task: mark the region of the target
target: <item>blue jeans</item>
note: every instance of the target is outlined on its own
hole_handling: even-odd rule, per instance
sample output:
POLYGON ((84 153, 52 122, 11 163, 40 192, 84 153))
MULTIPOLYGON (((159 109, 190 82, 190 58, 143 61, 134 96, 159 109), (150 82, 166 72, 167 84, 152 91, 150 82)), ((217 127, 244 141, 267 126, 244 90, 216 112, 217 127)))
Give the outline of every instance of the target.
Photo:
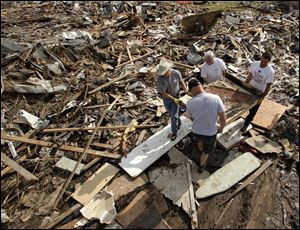
POLYGON ((171 119, 171 126, 172 134, 177 134, 177 125, 180 126, 181 124, 181 120, 179 116, 179 106, 178 106, 170 99, 163 99, 163 102, 166 109, 171 119))

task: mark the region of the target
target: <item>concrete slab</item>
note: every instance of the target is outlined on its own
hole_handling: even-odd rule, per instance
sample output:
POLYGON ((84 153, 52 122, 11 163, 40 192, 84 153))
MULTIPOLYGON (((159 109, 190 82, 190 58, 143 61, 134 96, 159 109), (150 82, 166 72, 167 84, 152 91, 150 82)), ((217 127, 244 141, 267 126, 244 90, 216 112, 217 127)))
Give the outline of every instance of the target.
MULTIPOLYGON (((56 164, 55 166, 57 167, 68 171, 71 172, 73 171, 77 163, 77 161, 75 161, 66 157, 62 157, 56 164)), ((81 163, 80 162, 75 172, 75 174, 79 175, 81 171, 85 165, 81 163)))
POLYGON ((182 127, 178 130, 177 134, 177 138, 173 141, 168 138, 169 133, 171 133, 171 128, 170 124, 160 131, 156 133, 144 142, 132 150, 127 156, 122 158, 119 164, 131 177, 136 177, 142 173, 142 172, 174 146, 183 138, 191 132, 192 125, 192 121, 186 117, 182 117, 182 127))
POLYGON ((225 191, 237 183, 256 169, 261 165, 261 161, 252 154, 248 152, 246 152, 239 157, 232 161, 227 164, 220 169, 213 173, 205 182, 202 186, 200 186, 196 192, 196 196, 199 200, 225 191))

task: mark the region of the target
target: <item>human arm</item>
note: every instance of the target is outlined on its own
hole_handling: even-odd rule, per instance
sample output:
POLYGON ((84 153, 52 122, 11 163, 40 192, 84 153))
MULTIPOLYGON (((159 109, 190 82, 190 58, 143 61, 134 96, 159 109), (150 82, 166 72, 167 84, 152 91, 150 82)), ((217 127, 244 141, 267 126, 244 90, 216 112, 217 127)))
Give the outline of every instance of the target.
POLYGON ((220 124, 218 132, 221 133, 222 133, 226 123, 226 116, 225 112, 220 112, 218 113, 219 117, 219 122, 220 124))
POLYGON ((262 95, 261 96, 258 101, 258 104, 260 104, 266 96, 270 90, 272 83, 267 83, 266 88, 262 95))
POLYGON ((187 93, 188 91, 186 83, 185 83, 181 78, 179 82, 182 89, 183 89, 184 93, 187 93))

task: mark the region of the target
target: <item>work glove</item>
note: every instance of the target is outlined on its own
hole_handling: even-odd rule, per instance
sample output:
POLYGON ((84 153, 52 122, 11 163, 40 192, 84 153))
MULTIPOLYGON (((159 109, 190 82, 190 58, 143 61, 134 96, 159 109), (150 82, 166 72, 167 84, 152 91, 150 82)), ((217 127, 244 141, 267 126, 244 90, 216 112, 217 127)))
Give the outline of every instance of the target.
POLYGON ((179 99, 176 99, 176 98, 172 101, 178 106, 183 102, 179 99))

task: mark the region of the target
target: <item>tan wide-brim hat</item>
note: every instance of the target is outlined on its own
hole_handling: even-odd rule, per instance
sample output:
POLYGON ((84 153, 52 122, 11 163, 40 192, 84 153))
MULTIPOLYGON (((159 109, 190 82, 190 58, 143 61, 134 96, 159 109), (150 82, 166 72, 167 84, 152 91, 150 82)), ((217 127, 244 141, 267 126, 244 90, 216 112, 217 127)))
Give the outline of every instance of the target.
POLYGON ((157 68, 156 74, 159 76, 163 76, 173 65, 174 64, 165 60, 161 60, 159 64, 157 65, 156 70, 157 68))

